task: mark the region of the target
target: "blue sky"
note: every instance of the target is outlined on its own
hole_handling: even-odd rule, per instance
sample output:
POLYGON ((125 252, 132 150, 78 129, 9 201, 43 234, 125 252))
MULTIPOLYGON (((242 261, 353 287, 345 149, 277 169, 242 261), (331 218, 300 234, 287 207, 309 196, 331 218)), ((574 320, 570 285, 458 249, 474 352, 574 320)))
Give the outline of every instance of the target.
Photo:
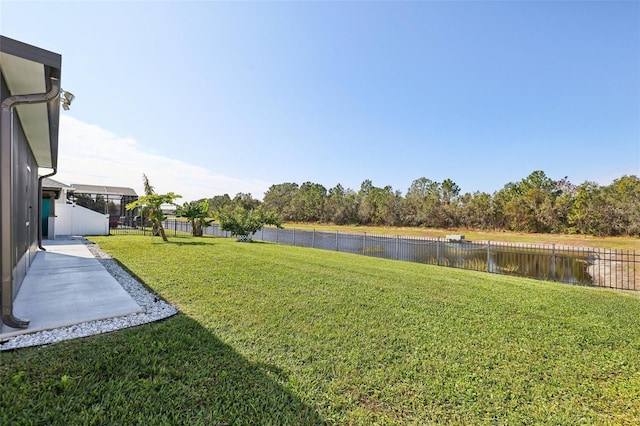
POLYGON ((626 173, 640 175, 640 1, 587 1, 317 2, 107 1, 103 2, 1 1, 0 30, 3 35, 63 54, 63 87, 78 97, 61 119, 60 180, 66 183, 100 183, 141 188, 141 174, 146 173, 159 192, 175 191, 190 199, 248 191, 260 199, 271 184, 312 181, 330 188, 339 183, 357 191, 365 178, 377 186, 390 185, 404 194, 414 180, 424 176, 437 182, 451 177, 464 192, 483 191, 491 193, 540 169, 555 180, 567 176, 576 185, 586 180, 607 184, 626 173))

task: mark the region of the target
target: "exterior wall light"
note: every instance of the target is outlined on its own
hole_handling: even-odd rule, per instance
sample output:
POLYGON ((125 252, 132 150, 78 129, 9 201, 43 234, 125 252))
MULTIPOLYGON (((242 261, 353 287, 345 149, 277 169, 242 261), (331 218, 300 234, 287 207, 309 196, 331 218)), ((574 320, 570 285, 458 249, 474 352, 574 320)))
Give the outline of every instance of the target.
POLYGON ((73 100, 75 99, 75 95, 74 95, 70 92, 62 90, 60 100, 62 104, 63 110, 68 111, 73 100))

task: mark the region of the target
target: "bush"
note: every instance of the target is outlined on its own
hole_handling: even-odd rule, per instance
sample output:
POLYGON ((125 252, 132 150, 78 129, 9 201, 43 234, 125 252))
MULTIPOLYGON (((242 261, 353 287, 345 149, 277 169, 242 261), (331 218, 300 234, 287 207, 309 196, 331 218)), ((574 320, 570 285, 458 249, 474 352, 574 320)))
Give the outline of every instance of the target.
POLYGON ((273 225, 282 228, 281 222, 278 216, 272 211, 266 211, 260 207, 253 209, 246 209, 239 206, 232 209, 228 207, 221 209, 218 213, 218 217, 220 224, 222 230, 229 231, 233 236, 237 236, 239 241, 246 242, 251 240, 251 236, 261 229, 266 225, 273 225))

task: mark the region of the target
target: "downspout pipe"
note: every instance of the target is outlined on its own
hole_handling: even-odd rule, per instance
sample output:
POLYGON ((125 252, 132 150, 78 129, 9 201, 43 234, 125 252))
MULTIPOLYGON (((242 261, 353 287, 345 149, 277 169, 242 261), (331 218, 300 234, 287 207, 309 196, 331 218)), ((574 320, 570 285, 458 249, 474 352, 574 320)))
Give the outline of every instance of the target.
POLYGON ((42 204, 42 182, 44 178, 51 177, 57 173, 57 167, 53 167, 53 172, 39 177, 38 182, 38 195, 39 193, 38 202, 38 246, 40 250, 46 251, 42 244, 43 235, 42 222, 43 205, 42 204))
POLYGON ((0 233, 2 237, 0 247, 2 271, 1 292, 0 291, 2 322, 12 328, 24 329, 28 327, 29 321, 22 320, 15 317, 13 311, 13 304, 14 234, 12 223, 13 219, 12 207, 14 204, 12 199, 13 177, 13 163, 14 139, 13 135, 14 109, 17 105, 28 104, 47 103, 59 97, 60 93, 60 83, 58 79, 52 78, 50 91, 43 93, 9 96, 0 104, 0 126, 1 130, 0 139, 0 233))

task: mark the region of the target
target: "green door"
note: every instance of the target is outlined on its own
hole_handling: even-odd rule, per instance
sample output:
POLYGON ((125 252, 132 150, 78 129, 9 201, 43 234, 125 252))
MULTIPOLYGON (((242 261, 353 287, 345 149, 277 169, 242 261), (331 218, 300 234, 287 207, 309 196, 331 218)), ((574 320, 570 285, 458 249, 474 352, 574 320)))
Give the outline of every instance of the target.
POLYGON ((43 238, 48 236, 48 219, 50 211, 50 207, 51 199, 49 198, 43 198, 42 201, 42 234, 43 238))

